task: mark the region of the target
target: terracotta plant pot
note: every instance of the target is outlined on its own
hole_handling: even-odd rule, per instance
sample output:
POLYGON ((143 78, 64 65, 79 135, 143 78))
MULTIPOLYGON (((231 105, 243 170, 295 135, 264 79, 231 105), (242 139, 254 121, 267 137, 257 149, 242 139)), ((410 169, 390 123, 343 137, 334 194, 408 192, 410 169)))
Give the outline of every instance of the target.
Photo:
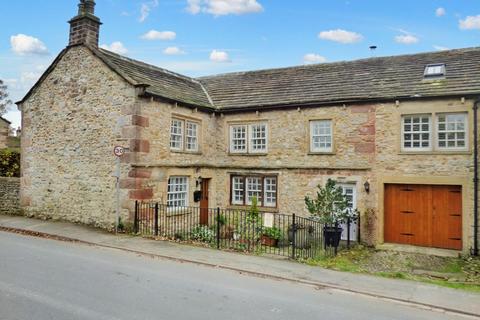
POLYGON ((273 247, 277 247, 278 243, 278 239, 276 239, 269 237, 265 235, 262 235, 260 241, 261 239, 261 244, 266 246, 273 247))

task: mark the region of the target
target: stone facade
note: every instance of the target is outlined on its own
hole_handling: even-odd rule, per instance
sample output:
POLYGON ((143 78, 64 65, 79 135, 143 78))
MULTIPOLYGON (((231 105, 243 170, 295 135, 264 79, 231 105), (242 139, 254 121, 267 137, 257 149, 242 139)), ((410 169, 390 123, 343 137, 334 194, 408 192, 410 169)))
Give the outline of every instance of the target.
POLYGON ((0 149, 6 148, 7 147, 7 143, 9 132, 10 123, 0 117, 0 149))
MULTIPOLYGON (((327 179, 331 178, 342 184, 355 184, 357 207, 362 214, 371 209, 377 214, 377 227, 373 235, 374 242, 383 243, 383 191, 385 183, 408 183, 458 185, 463 186, 463 246, 466 253, 472 245, 473 204, 473 135, 470 129, 469 146, 468 151, 450 152, 427 152, 407 153, 401 151, 401 116, 405 114, 428 113, 462 112, 469 114, 469 128, 473 127, 472 100, 452 99, 433 99, 398 103, 394 101, 390 103, 324 107, 229 114, 211 114, 152 100, 138 100, 139 112, 149 125, 141 130, 142 140, 149 141, 150 151, 138 156, 134 171, 142 174, 135 181, 137 187, 148 190, 148 199, 165 202, 169 176, 189 176, 189 203, 194 206, 193 191, 198 188, 194 181, 199 177, 210 179, 210 206, 241 208, 230 204, 230 175, 235 174, 273 174, 278 176, 278 206, 274 209, 261 209, 273 212, 307 214, 304 203, 304 195, 312 195, 317 185, 325 183, 327 179), (229 154, 229 124, 259 122, 269 123, 269 146, 267 155, 239 155, 229 154), (170 150, 170 122, 172 118, 194 120, 201 126, 199 153, 177 152, 170 150), (309 120, 332 119, 334 128, 334 152, 327 154, 317 154, 309 152, 309 120), (368 194, 364 188, 364 184, 367 180, 371 186, 368 194)), ((361 234, 368 234, 373 231, 362 229, 361 234)))
POLYGON ((0 214, 17 215, 21 213, 20 203, 19 199, 20 187, 20 178, 12 178, 0 177, 0 214))
POLYGON ((120 198, 123 219, 132 218, 135 200, 166 202, 168 177, 180 175, 189 177, 189 204, 197 206, 193 199, 193 192, 198 188, 196 181, 199 177, 210 179, 209 194, 209 207, 233 207, 230 202, 230 178, 232 174, 273 174, 278 176, 277 208, 261 209, 281 213, 306 215, 304 195, 313 195, 318 184, 324 184, 328 178, 353 185, 356 191, 357 208, 363 213, 370 209, 378 215, 373 237, 377 243, 383 243, 383 191, 385 183, 453 184, 463 186, 463 245, 465 253, 472 246, 473 194, 473 137, 470 129, 469 150, 462 152, 440 152, 406 153, 401 151, 401 115, 415 113, 466 112, 469 116, 469 127, 473 128, 472 101, 461 99, 438 99, 366 104, 279 109, 266 111, 258 110, 234 113, 208 112, 156 99, 139 97, 137 88, 129 84, 104 64, 86 46, 69 47, 56 63, 55 67, 21 106, 23 116, 22 149, 22 205, 27 215, 68 220, 109 228, 113 226, 115 214, 115 158, 112 153, 114 145, 124 145, 130 149, 121 159, 120 198), (268 123, 268 153, 259 155, 237 155, 229 153, 229 124, 260 122, 268 123), (196 121, 200 128, 198 152, 178 152, 170 150, 170 126, 172 118, 196 121), (309 121, 323 119, 333 120, 333 151, 329 153, 310 153, 309 121), (371 187, 368 193, 363 186, 368 181, 371 187))
MULTIPOLYGON (((66 220, 110 228, 114 225, 116 208, 115 195, 115 160, 113 149, 115 145, 129 143, 124 134, 130 127, 135 101, 135 89, 97 59, 86 47, 78 46, 67 50, 50 73, 21 106, 22 114, 22 179, 21 203, 26 215, 66 220)), ((121 169, 124 174, 128 173, 128 164, 122 164, 121 169)), ((127 196, 124 192, 120 195, 123 198, 127 196)), ((127 217, 128 212, 122 212, 127 217)))

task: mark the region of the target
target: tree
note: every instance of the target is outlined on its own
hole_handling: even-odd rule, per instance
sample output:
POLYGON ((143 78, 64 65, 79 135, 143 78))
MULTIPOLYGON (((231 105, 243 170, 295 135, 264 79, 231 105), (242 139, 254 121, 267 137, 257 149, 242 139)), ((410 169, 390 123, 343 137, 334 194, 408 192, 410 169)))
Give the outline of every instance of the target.
POLYGON ((0 78, 0 116, 6 113, 8 109, 9 105, 13 102, 8 98, 9 96, 7 90, 7 86, 0 78))
POLYGON ((324 188, 319 184, 316 198, 312 199, 309 196, 305 197, 305 203, 307 208, 311 215, 323 223, 330 226, 336 226, 347 221, 349 219, 353 220, 358 216, 358 211, 350 209, 347 197, 343 194, 342 189, 336 185, 335 181, 329 178, 324 188))

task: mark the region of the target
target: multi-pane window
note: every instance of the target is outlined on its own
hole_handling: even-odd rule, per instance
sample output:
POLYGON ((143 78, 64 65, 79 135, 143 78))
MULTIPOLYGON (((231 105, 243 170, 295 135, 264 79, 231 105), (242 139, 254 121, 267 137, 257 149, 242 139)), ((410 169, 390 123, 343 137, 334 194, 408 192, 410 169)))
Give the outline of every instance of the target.
POLYGON ((403 117, 402 129, 403 140, 403 150, 431 150, 431 115, 407 115, 403 117))
POLYGON ((199 150, 199 124, 195 122, 178 119, 172 119, 171 125, 170 146, 172 150, 181 151, 186 151, 195 152, 199 150))
POLYGON ((198 151, 198 124, 193 122, 188 122, 187 120, 186 125, 186 150, 191 151, 198 151))
POLYGON ((246 196, 247 194, 246 204, 251 205, 254 197, 256 198, 258 202, 257 202, 259 206, 262 206, 262 179, 258 177, 247 177, 246 180, 246 196))
POLYGON ((235 125, 231 127, 230 137, 231 135, 230 151, 233 153, 242 153, 246 152, 247 148, 247 126, 245 125, 235 125))
POLYGON ((167 201, 167 205, 170 207, 179 207, 188 205, 188 178, 181 176, 173 176, 169 178, 168 182, 167 201))
POLYGON ((254 123, 256 124, 242 125, 230 125, 230 153, 266 153, 268 149, 268 129, 267 124, 263 123, 254 123))
POLYGON ((250 134, 250 152, 255 153, 262 153, 267 151, 267 128, 266 124, 254 124, 249 126, 250 134))
POLYGON ((437 137, 438 141, 437 142, 438 148, 443 149, 452 149, 463 150, 467 149, 467 114, 438 114, 437 117, 437 137))
POLYGON ((468 113, 437 113, 439 114, 407 115, 402 116, 402 151, 432 151, 430 150, 446 151, 451 150, 464 151, 468 150, 468 113))
POLYGON ((171 149, 179 150, 183 149, 183 121, 175 119, 172 119, 171 126, 170 145, 171 149))
POLYGON ((264 180, 264 205, 267 207, 276 207, 277 180, 275 177, 266 177, 264 180))
POLYGON ((276 176, 232 176, 231 183, 231 203, 234 205, 251 205, 254 197, 256 197, 258 206, 269 207, 277 207, 277 193, 278 185, 276 176))
POLYGON ((310 142, 311 146, 310 148, 312 152, 331 152, 333 143, 332 142, 332 120, 320 120, 316 121, 310 121, 310 142))
POLYGON ((355 200, 356 192, 355 187, 357 187, 353 184, 342 184, 344 185, 340 185, 340 187, 342 190, 344 195, 348 202, 348 208, 352 210, 356 208, 356 198, 355 200))
POLYGON ((233 177, 232 180, 232 204, 243 205, 244 203, 245 190, 244 181, 244 177, 233 177))

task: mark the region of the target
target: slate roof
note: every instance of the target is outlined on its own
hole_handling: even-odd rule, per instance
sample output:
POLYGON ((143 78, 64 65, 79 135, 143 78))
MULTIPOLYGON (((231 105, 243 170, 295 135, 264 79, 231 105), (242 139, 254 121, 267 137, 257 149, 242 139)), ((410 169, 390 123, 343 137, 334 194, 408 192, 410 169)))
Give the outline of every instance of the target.
POLYGON ((471 94, 480 93, 480 48, 471 48, 409 55, 364 59, 353 61, 329 63, 296 67, 227 74, 200 78, 216 106, 223 109, 248 108, 256 108, 270 106, 295 105, 338 102, 353 102, 419 96, 428 97, 471 94), (424 72, 426 64, 446 63, 446 75, 445 79, 424 80, 424 72))
POLYGON ((133 85, 138 85, 142 84, 147 85, 146 93, 163 97, 165 98, 195 106, 212 107, 211 102, 201 83, 197 80, 151 65, 122 56, 103 49, 92 49, 96 55, 133 85))
MULTIPOLYGON (((198 107, 214 111, 228 111, 296 106, 319 105, 362 102, 423 97, 466 96, 480 95, 480 47, 406 55, 365 59, 285 68, 233 73, 197 78, 192 78, 110 52, 106 50, 89 47, 92 52, 132 85, 142 85, 146 87, 145 94, 164 98, 194 107, 198 107), (446 76, 441 79, 424 79, 424 71, 427 64, 446 63, 446 76)), ((18 105, 23 102, 43 80, 67 51, 67 46, 18 105)))
POLYGON ((4 121, 6 123, 10 124, 12 123, 8 120, 0 116, 0 120, 4 121))

